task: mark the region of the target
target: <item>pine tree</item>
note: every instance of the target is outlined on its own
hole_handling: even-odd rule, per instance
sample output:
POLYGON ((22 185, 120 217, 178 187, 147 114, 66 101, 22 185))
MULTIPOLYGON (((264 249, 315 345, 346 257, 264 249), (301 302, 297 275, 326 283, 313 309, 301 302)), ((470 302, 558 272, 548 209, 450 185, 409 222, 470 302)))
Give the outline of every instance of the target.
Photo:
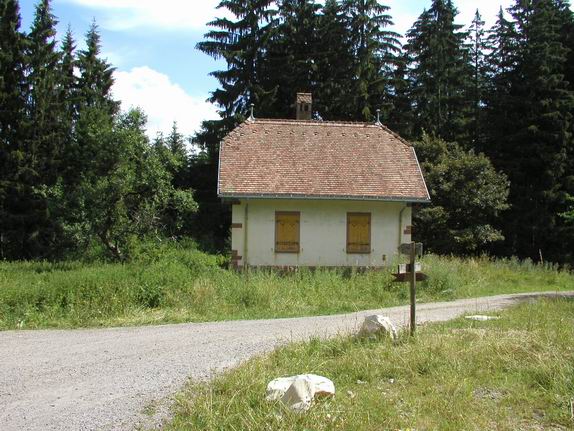
POLYGON ((113 85, 113 73, 115 69, 104 60, 100 58, 101 44, 97 25, 94 21, 86 35, 86 49, 79 51, 77 64, 80 74, 78 85, 79 91, 79 101, 80 109, 91 107, 97 107, 102 108, 108 111, 111 116, 119 111, 119 103, 113 100, 111 94, 111 89, 113 85))
POLYGON ((264 87, 272 89, 275 96, 271 108, 263 111, 264 115, 269 117, 292 118, 294 113, 293 105, 296 92, 314 92, 316 85, 316 54, 318 48, 317 34, 319 5, 313 0, 283 0, 280 4, 278 16, 278 24, 274 36, 270 39, 268 56, 264 64, 264 87))
POLYGON ((572 190, 566 179, 571 176, 571 163, 569 159, 573 144, 572 135, 573 129, 574 95, 564 75, 568 58, 568 49, 564 46, 562 36, 563 22, 560 18, 560 10, 554 0, 539 0, 535 1, 518 1, 510 10, 516 24, 516 66, 510 82, 506 110, 512 113, 512 121, 505 130, 504 143, 498 163, 511 179, 511 202, 514 209, 507 219, 511 250, 525 256, 537 257, 541 251, 550 260, 560 260, 564 252, 564 238, 565 228, 559 214, 567 209, 566 195, 572 190))
POLYGON ((390 129, 398 133, 403 137, 407 139, 413 139, 415 136, 413 128, 414 118, 413 107, 411 99, 411 85, 408 74, 408 56, 403 53, 396 61, 397 65, 393 73, 392 84, 392 91, 390 97, 390 102, 391 108, 386 121, 390 129))
POLYGON ((408 43, 405 48, 409 56, 412 100, 415 112, 415 132, 418 136, 424 131, 438 136, 448 141, 468 142, 468 137, 466 133, 469 116, 468 92, 471 75, 468 58, 468 49, 464 43, 467 34, 461 30, 462 26, 454 23, 457 12, 451 0, 434 0, 429 10, 422 13, 407 34, 408 43))
POLYGON ((350 83, 350 78, 354 73, 355 62, 352 43, 347 27, 347 20, 343 8, 337 0, 327 0, 324 5, 318 18, 316 41, 315 61, 316 68, 313 106, 324 120, 340 120, 353 118, 349 103, 354 97, 350 83))
POLYGON ((0 0, 0 142, 1 148, 0 155, 2 180, 7 180, 10 175, 14 175, 17 170, 16 165, 23 156, 16 153, 23 151, 24 138, 22 134, 26 114, 25 109, 27 94, 25 79, 25 66, 24 53, 25 41, 24 37, 20 32, 20 17, 18 0, 0 0))
MULTIPOLYGON (((110 160, 114 159, 115 148, 112 143, 106 148, 108 141, 95 139, 95 129, 100 128, 106 130, 113 127, 114 117, 119 109, 119 103, 113 99, 111 92, 113 82, 113 68, 104 60, 100 58, 100 37, 95 21, 86 34, 86 48, 78 53, 76 64, 80 75, 77 80, 77 106, 72 108, 77 111, 74 123, 74 134, 66 156, 67 177, 66 181, 71 185, 79 183, 80 176, 99 175, 101 171, 107 169, 105 157, 99 158, 99 153, 108 154, 110 160), (97 160, 102 162, 98 167, 97 160)), ((74 79, 68 76, 68 90, 74 95, 74 79)), ((73 63, 66 66, 73 67, 73 63)))
POLYGON ((56 49, 56 27, 57 22, 51 10, 50 0, 41 0, 36 7, 35 15, 31 30, 28 37, 27 51, 28 57, 28 73, 27 79, 30 90, 30 95, 28 105, 31 125, 27 148, 27 155, 30 159, 30 168, 38 173, 41 183, 49 185, 54 184, 58 177, 59 159, 63 151, 63 135, 62 124, 63 106, 58 96, 61 75, 57 72, 60 61, 60 54, 56 49))
POLYGON ((480 150, 484 150, 484 121, 483 117, 484 105, 488 74, 487 56, 490 51, 486 31, 484 27, 485 24, 477 8, 471 25, 469 28, 469 45, 470 63, 472 73, 470 95, 470 99, 472 106, 472 121, 469 126, 470 131, 469 135, 471 147, 480 150))
POLYGON ((273 1, 269 0, 223 0, 219 3, 218 8, 226 8, 236 19, 219 18, 207 24, 215 29, 205 34, 205 40, 197 44, 197 49, 216 59, 224 59, 227 66, 226 70, 215 71, 210 74, 218 80, 221 87, 213 92, 210 101, 220 107, 220 114, 224 117, 239 115, 246 116, 250 104, 265 105, 269 95, 262 87, 260 74, 263 56, 265 55, 267 42, 274 24, 274 16, 276 12, 271 8, 273 1))
POLYGON ((373 119, 375 111, 382 106, 389 103, 389 90, 393 69, 396 64, 395 57, 400 51, 399 35, 387 29, 393 25, 391 16, 387 13, 390 8, 381 4, 376 0, 343 0, 342 4, 348 21, 347 27, 350 34, 354 53, 356 59, 352 84, 355 97, 354 104, 354 117, 368 121, 373 119))
POLYGON ((69 27, 62 41, 61 48, 60 62, 58 66, 58 71, 60 74, 59 101, 64 104, 65 120, 64 128, 69 137, 73 129, 73 123, 77 113, 78 103, 78 80, 74 72, 76 65, 75 51, 76 47, 71 29, 69 27))

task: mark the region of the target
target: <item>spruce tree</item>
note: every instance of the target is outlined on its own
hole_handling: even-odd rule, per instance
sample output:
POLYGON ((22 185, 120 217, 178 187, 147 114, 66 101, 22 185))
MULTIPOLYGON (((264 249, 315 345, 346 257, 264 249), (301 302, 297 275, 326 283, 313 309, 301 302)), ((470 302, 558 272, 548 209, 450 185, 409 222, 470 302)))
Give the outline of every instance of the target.
POLYGON ((28 57, 28 68, 27 79, 30 90, 30 95, 28 105, 31 125, 27 148, 27 155, 30 159, 30 167, 38 172, 42 183, 48 185, 54 184, 58 176, 59 160, 63 151, 63 133, 62 126, 63 106, 58 96, 61 75, 57 72, 60 61, 60 54, 56 48, 56 27, 57 21, 52 13, 50 0, 41 0, 36 7, 35 15, 31 30, 28 37, 27 51, 28 57))
POLYGON ((23 128, 26 117, 26 105, 27 91, 25 79, 25 63, 24 54, 25 40, 24 36, 20 31, 20 16, 18 0, 0 0, 0 142, 1 148, 0 155, 2 180, 6 180, 17 172, 17 165, 23 156, 16 153, 22 152, 24 143, 23 128))
POLYGON ((392 88, 390 96, 390 104, 391 108, 386 119, 386 122, 390 129, 398 133, 403 137, 407 139, 412 139, 415 137, 413 125, 414 121, 413 105, 411 99, 411 83, 409 82, 408 63, 408 56, 404 54, 396 59, 397 64, 392 76, 392 88))
MULTIPOLYGON (((86 48, 79 52, 76 64, 80 75, 77 81, 77 114, 74 129, 74 135, 66 159, 66 163, 68 170, 68 183, 77 184, 80 176, 99 175, 100 169, 107 170, 106 159, 97 157, 99 153, 106 154, 113 160, 115 149, 112 144, 106 147, 107 140, 99 140, 94 138, 94 129, 100 128, 104 130, 111 128, 115 116, 119 109, 119 103, 113 99, 111 92, 114 68, 100 57, 100 37, 95 21, 86 34, 86 48), (102 165, 98 166, 96 161, 102 161, 102 165)), ((74 92, 74 80, 68 77, 68 91, 74 92)))
POLYGON ((112 99, 111 90, 114 82, 113 77, 114 68, 100 57, 101 51, 101 40, 97 25, 94 21, 86 35, 86 49, 79 51, 77 64, 80 74, 78 85, 79 91, 79 103, 80 109, 95 107, 105 109, 111 116, 119 111, 119 103, 112 99))
POLYGON ((353 74, 355 62, 352 42, 348 31, 346 17, 343 9, 338 0, 327 0, 324 5, 318 18, 316 41, 317 47, 314 60, 316 67, 313 107, 324 120, 340 120, 353 118, 349 103, 354 97, 350 83, 350 78, 353 74))
POLYGON ((264 66, 264 80, 266 88, 272 89, 275 96, 270 109, 263 109, 263 115, 270 117, 292 118, 295 112, 293 108, 296 92, 314 92, 317 81, 316 73, 317 69, 316 59, 318 47, 317 31, 319 20, 318 12, 321 7, 313 0, 283 0, 280 4, 277 28, 269 43, 269 51, 264 66))
POLYGON ((505 137, 510 133, 510 129, 514 124, 513 98, 510 94, 512 83, 515 79, 517 60, 517 41, 515 23, 505 18, 504 9, 500 8, 496 22, 493 27, 489 30, 488 41, 490 52, 487 57, 488 81, 485 96, 485 113, 487 128, 485 145, 482 149, 493 161, 496 166, 501 166, 504 158, 505 137))
POLYGON ((409 56, 412 101, 415 108, 415 133, 420 136, 423 131, 436 135, 448 141, 460 141, 460 143, 468 143, 467 128, 470 112, 468 97, 471 75, 468 58, 468 49, 464 42, 467 34, 461 30, 462 26, 454 23, 457 11, 451 0, 434 0, 430 9, 423 12, 407 34, 408 43, 405 48, 409 56))
POLYGON ((471 147, 476 149, 483 150, 484 146, 484 102, 488 77, 488 67, 486 59, 490 49, 486 32, 484 27, 485 23, 482 18, 477 8, 471 25, 469 28, 469 57, 472 75, 471 77, 470 100, 472 107, 472 120, 469 125, 469 138, 471 147))
POLYGON ((400 51, 399 35, 389 29, 393 24, 392 19, 388 12, 390 8, 381 4, 376 0, 343 0, 342 4, 348 21, 347 25, 352 43, 355 58, 354 73, 351 84, 353 88, 354 100, 354 117, 368 121, 373 119, 375 111, 382 106, 389 103, 389 90, 392 79, 392 72, 396 63, 396 56, 400 51))
POLYGON ((63 152, 60 173, 63 184, 68 185, 73 183, 78 176, 76 158, 80 158, 79 149, 74 136, 76 122, 78 118, 79 102, 79 97, 78 78, 74 72, 77 62, 75 53, 76 45, 70 28, 69 26, 62 41, 60 51, 60 61, 57 68, 59 78, 58 99, 61 106, 61 126, 63 138, 63 152))
POLYGON ((0 258, 16 259, 33 257, 40 252, 36 244, 39 234, 38 228, 46 218, 44 202, 38 194, 36 187, 38 180, 37 173, 29 167, 30 160, 27 156, 27 140, 29 129, 27 119, 26 104, 29 93, 26 81, 26 65, 25 58, 26 38, 20 31, 20 19, 19 5, 16 0, 0 0, 0 7, 0 258))
POLYGON ((74 73, 74 69, 76 65, 75 51, 76 47, 71 28, 68 28, 61 45, 61 50, 60 61, 57 69, 60 76, 59 99, 63 105, 64 115, 64 128, 68 138, 73 130, 73 123, 76 117, 78 105, 78 79, 74 73))
POLYGON ((567 209, 567 194, 572 192, 572 186, 567 179, 572 176, 569 156, 572 150, 574 95, 564 75, 568 59, 568 49, 563 43, 562 33, 563 23, 557 3, 552 0, 538 0, 533 2, 518 1, 510 10, 516 24, 516 64, 510 87, 507 109, 512 113, 512 122, 506 133, 499 164, 511 179, 511 202, 514 209, 508 219, 507 231, 510 237, 512 250, 524 256, 538 257, 540 252, 551 260, 560 260, 565 253, 564 236, 566 232, 564 222, 558 215, 567 209))
POLYGON ((226 70, 215 71, 210 74, 218 80, 221 87, 213 92, 210 101, 219 106, 221 116, 226 117, 238 115, 246 116, 250 104, 265 105, 270 96, 261 85, 261 67, 271 29, 273 28, 275 11, 271 7, 273 0, 222 0, 217 7, 220 9, 224 8, 234 16, 234 20, 226 18, 219 18, 207 24, 215 29, 205 34, 205 40, 197 44, 197 49, 216 59, 223 59, 226 63, 226 70))

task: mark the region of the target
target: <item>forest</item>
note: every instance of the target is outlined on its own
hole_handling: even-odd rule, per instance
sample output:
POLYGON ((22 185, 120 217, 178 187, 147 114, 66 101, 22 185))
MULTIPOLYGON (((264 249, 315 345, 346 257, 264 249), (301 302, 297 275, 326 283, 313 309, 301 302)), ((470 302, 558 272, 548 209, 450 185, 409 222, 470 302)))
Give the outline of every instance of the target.
POLYGON ((229 208, 216 195, 218 148, 222 137, 247 118, 252 103, 257 118, 293 118, 295 92, 313 92, 314 119, 374 122, 379 108, 382 122, 415 145, 433 202, 415 209, 414 236, 436 254, 514 256, 564 264, 574 264, 574 18, 567 0, 516 0, 508 10, 501 9, 492 28, 487 28, 478 9, 471 23, 458 23, 456 5, 450 0, 432 0, 404 36, 393 31, 392 10, 377 0, 222 0, 218 6, 222 17, 209 23, 210 30, 196 48, 225 65, 211 74, 218 82, 209 99, 218 109, 220 119, 204 122, 195 136, 182 136, 175 123, 172 129, 151 139, 146 135, 146 114, 137 108, 124 113, 112 95, 115 67, 102 57, 100 37, 95 21, 85 36, 85 47, 79 50, 72 29, 59 36, 50 0, 38 0, 30 29, 22 29, 18 0, 0 0, 0 260, 106 259, 125 262, 142 250, 171 242, 189 243, 190 238, 205 251, 227 253, 230 221, 229 208))

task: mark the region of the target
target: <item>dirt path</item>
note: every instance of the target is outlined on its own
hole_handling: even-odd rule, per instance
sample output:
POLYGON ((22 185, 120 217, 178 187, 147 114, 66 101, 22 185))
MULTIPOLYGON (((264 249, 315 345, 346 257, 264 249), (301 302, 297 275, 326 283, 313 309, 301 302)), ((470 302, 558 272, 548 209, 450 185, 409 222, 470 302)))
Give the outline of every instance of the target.
MULTIPOLYGON (((326 337, 354 330, 362 321, 363 316, 376 313, 388 315, 397 325, 406 325, 408 321, 408 308, 403 306, 343 315, 252 321, 231 321, 227 322, 84 330, 0 331, 0 430, 115 430, 154 425, 164 416, 169 397, 179 390, 188 378, 202 379, 251 357, 268 351, 285 342, 307 339, 312 336, 326 337)), ((515 294, 417 305, 418 322, 444 321, 468 313, 497 310, 542 294, 515 294)), ((573 291, 562 295, 574 296, 573 291)))

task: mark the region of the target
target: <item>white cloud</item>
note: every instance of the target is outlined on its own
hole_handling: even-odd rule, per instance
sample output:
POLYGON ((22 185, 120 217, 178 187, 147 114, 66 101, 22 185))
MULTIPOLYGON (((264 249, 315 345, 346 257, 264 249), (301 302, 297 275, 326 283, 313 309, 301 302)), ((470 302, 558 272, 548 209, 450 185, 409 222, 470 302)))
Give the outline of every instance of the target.
POLYGON ((102 23, 103 27, 116 30, 126 30, 140 27, 151 28, 157 28, 173 30, 204 30, 207 23, 217 17, 225 15, 225 9, 216 10, 219 0, 89 0, 63 0, 67 2, 106 12, 102 23))
POLYGON ((148 117, 148 135, 153 138, 159 130, 165 133, 171 129, 173 121, 177 122, 180 132, 189 136, 199 129, 201 122, 208 119, 217 119, 216 107, 205 101, 207 96, 197 97, 189 95, 182 87, 171 81, 168 76, 146 66, 133 68, 129 71, 116 71, 114 75, 115 79, 113 90, 114 97, 122 102, 122 109, 126 110, 132 107, 141 107, 148 117))

